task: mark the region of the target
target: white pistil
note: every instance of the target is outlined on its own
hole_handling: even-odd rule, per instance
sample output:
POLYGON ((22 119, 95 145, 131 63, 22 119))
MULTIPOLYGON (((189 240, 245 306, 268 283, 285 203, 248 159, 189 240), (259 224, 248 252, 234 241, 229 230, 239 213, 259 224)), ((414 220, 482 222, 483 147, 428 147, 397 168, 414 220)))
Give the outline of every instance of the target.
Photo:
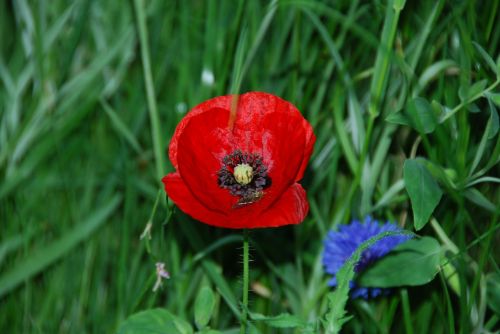
POLYGON ((242 185, 246 185, 250 183, 252 181, 253 175, 253 168, 249 165, 245 163, 244 164, 240 164, 235 167, 233 175, 234 175, 235 179, 238 183, 242 185))

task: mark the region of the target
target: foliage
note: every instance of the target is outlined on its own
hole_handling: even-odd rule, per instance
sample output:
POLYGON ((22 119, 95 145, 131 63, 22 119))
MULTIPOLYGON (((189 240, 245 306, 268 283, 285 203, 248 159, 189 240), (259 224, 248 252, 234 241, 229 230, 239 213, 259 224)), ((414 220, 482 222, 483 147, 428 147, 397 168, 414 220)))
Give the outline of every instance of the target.
POLYGON ((270 1, 112 1, 14 0, 0 2, 0 284, 0 333, 114 333, 134 314, 160 314, 160 323, 174 318, 201 332, 238 333, 241 238, 232 231, 212 228, 190 220, 161 196, 155 205, 161 185, 159 177, 173 170, 165 153, 174 128, 189 108, 209 98, 234 92, 265 91, 292 101, 312 125, 318 141, 303 181, 311 207, 306 221, 297 226, 252 231, 249 316, 252 320, 251 333, 297 333, 311 331, 308 326, 276 329, 268 324, 285 319, 309 325, 325 315, 332 301, 320 260, 325 234, 333 227, 367 215, 393 221, 423 237, 439 241, 441 264, 434 280, 422 286, 395 288, 392 295, 368 301, 347 301, 345 310, 351 318, 342 329, 355 333, 456 333, 491 332, 500 325, 498 298, 500 207, 500 142, 498 109, 500 105, 499 2, 455 1, 450 2, 290 0, 270 1), (155 262, 164 262, 171 278, 154 294, 155 262), (151 229, 140 239, 148 221, 151 229))

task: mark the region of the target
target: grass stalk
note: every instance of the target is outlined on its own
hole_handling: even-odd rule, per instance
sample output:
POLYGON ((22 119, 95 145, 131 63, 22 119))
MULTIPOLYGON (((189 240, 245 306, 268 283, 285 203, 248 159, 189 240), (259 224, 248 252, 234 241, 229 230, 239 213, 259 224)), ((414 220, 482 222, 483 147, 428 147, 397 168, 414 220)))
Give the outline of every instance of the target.
POLYGON ((147 98, 151 129, 152 138, 156 170, 156 176, 159 185, 164 174, 165 164, 164 165, 163 155, 161 129, 160 121, 157 107, 155 90, 153 80, 150 59, 150 52, 148 36, 148 30, 146 24, 146 17, 143 0, 134 0, 134 5, 140 44, 141 56, 143 67, 143 74, 147 98))

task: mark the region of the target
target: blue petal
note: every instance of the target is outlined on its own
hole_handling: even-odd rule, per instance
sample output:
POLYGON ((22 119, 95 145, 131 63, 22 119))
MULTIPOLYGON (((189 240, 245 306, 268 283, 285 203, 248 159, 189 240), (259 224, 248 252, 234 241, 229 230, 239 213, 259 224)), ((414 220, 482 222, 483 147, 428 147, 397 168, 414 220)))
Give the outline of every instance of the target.
MULTIPOLYGON (((362 224, 359 220, 353 220, 350 224, 339 226, 338 230, 329 232, 324 242, 324 248, 322 262, 327 273, 333 276, 329 283, 330 286, 337 286, 336 276, 337 272, 363 242, 381 233, 392 231, 396 232, 403 230, 398 226, 389 222, 381 224, 367 215, 362 224)), ((360 272, 367 266, 385 255, 395 247, 411 238, 411 236, 404 235, 385 237, 377 242, 363 252, 360 260, 356 266, 356 271, 360 272)), ((370 297, 376 297, 385 293, 388 289, 370 288, 360 287, 351 282, 351 297, 354 298, 362 297, 366 299, 370 297)))

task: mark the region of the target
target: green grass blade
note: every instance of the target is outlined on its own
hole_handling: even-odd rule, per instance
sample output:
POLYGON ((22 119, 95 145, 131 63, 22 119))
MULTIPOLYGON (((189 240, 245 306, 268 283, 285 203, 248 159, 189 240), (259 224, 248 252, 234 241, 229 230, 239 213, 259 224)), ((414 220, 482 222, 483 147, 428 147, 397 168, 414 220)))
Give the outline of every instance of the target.
POLYGON ((233 94, 239 94, 244 74, 243 70, 244 58, 247 48, 248 30, 245 26, 241 31, 239 37, 234 58, 233 73, 231 84, 230 93, 233 94))
POLYGON ((87 219, 61 238, 33 254, 0 277, 0 297, 2 297, 27 279, 35 275, 54 262, 63 256, 69 251, 81 242, 85 240, 98 228, 102 225, 118 206, 121 200, 120 196, 116 195, 105 205, 97 210, 87 219))
POLYGON ((143 67, 143 74, 146 92, 151 127, 151 131, 155 160, 156 172, 156 176, 158 184, 161 182, 161 178, 164 176, 166 167, 164 163, 162 134, 159 115, 156 100, 155 88, 154 86, 150 58, 150 49, 146 21, 146 17, 143 0, 134 0, 134 6, 137 22, 137 28, 140 42, 141 56, 143 67))
POLYGON ((390 0, 387 4, 385 20, 382 32, 380 45, 378 50, 374 67, 374 71, 370 88, 370 99, 369 112, 371 115, 376 117, 380 112, 379 107, 383 98, 385 89, 387 84, 387 80, 392 52, 391 51, 395 36, 400 13, 404 5, 404 1, 390 0))
POLYGON ((417 44, 414 51, 410 54, 409 64, 412 70, 415 71, 416 67, 421 56, 423 50, 427 42, 428 38, 436 19, 439 15, 443 9, 444 1, 440 0, 435 3, 435 4, 427 18, 419 36, 417 40, 417 44))
POLYGON ((101 99, 101 105, 106 113, 109 117, 112 123, 118 134, 122 136, 138 154, 142 152, 142 148, 134 135, 127 126, 121 119, 108 103, 101 99))

